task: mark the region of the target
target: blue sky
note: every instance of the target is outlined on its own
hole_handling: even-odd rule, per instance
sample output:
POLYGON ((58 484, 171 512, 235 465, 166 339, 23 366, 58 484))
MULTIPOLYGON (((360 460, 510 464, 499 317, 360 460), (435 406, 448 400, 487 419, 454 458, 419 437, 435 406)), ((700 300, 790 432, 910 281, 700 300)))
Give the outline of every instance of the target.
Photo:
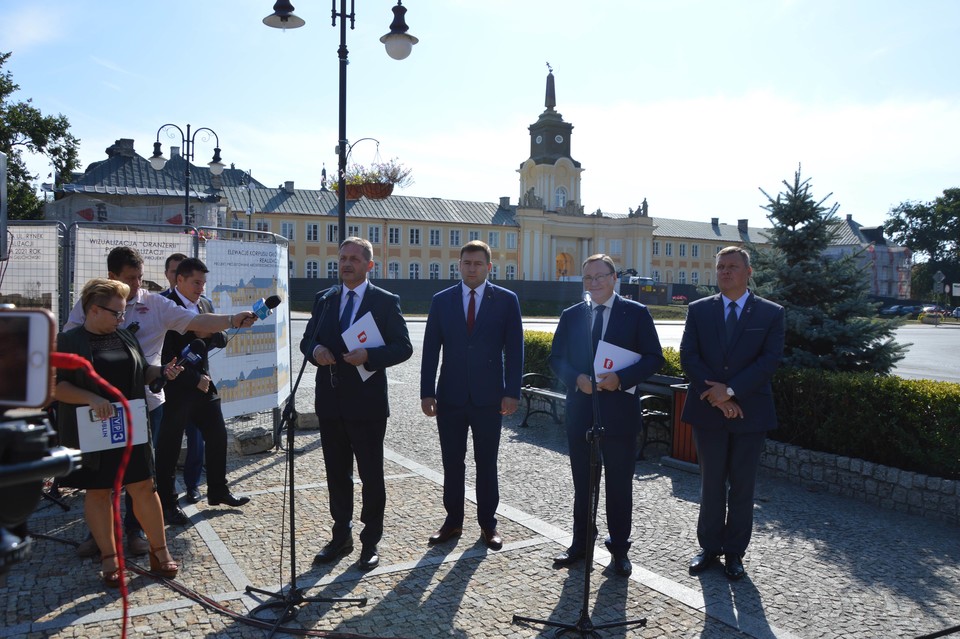
MULTIPOLYGON (((389 60, 379 42, 392 19, 391 0, 356 0, 356 28, 346 34, 349 53, 347 138, 377 138, 381 142, 358 142, 351 159, 361 164, 396 157, 414 169, 415 184, 399 194, 483 201, 519 196, 518 166, 529 156, 529 127, 543 110, 547 60, 555 70, 558 110, 573 126, 572 156, 583 165, 582 202, 586 210, 625 213, 647 197, 651 215, 671 218, 767 224, 760 188, 775 195, 800 164, 818 195, 864 225, 882 224, 890 207, 906 200, 930 201, 947 188, 960 186, 960 85, 956 81, 960 47, 960 3, 947 0, 789 0, 785 1, 611 0, 593 4, 582 0, 407 0, 409 32, 420 39, 407 61, 389 60)), ((31 98, 44 113, 66 114, 81 142, 82 165, 105 158, 104 149, 119 137, 134 138, 136 151, 148 157, 159 126, 167 122, 215 129, 224 158, 271 187, 292 179, 299 188, 319 188, 323 164, 333 176, 336 165, 339 28, 332 28, 328 0, 293 0, 305 27, 284 32, 265 27, 260 20, 272 11, 272 0, 166 0, 160 3, 107 0, 5 0, 0 6, 0 51, 14 51, 6 66, 22 89, 13 99, 31 98)), ((200 141, 196 160, 207 162, 214 144, 200 141)))

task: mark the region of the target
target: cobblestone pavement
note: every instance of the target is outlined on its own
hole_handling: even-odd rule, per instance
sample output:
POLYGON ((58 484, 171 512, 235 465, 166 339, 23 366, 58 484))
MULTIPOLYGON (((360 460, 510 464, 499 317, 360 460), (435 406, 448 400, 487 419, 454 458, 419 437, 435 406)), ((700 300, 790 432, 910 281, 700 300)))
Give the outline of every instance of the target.
MULTIPOLYGON (((839 637, 844 638, 915 637, 960 625, 960 531, 958 527, 888 511, 840 497, 812 492, 762 474, 759 482, 754 537, 746 557, 747 579, 731 584, 717 567, 696 578, 687 574, 686 563, 696 551, 698 476, 660 463, 661 450, 651 450, 635 469, 633 575, 627 579, 609 572, 607 551, 598 546, 591 580, 590 617, 595 624, 646 617, 647 625, 601 630, 601 637, 839 637)), ((572 488, 563 429, 542 418, 521 429, 519 415, 506 420, 502 438, 500 531, 506 544, 500 552, 488 551, 480 541, 471 502, 463 538, 435 548, 425 540, 443 521, 440 454, 435 424, 418 410, 419 344, 411 361, 390 370, 391 415, 386 440, 387 509, 380 568, 365 574, 352 567, 360 548, 330 567, 315 568, 310 561, 330 535, 322 458, 317 432, 301 431, 296 436, 296 580, 307 596, 367 598, 366 606, 326 603, 304 603, 288 627, 335 633, 327 636, 510 638, 553 636, 553 629, 512 620, 517 615, 575 624, 583 605, 584 566, 555 570, 549 559, 570 542, 572 488)), ((229 476, 235 492, 252 495, 253 501, 241 509, 209 508, 205 502, 185 508, 193 524, 167 528, 171 552, 183 565, 176 590, 147 575, 130 572, 129 633, 130 637, 264 637, 268 632, 247 623, 250 610, 264 598, 244 592, 247 585, 273 590, 290 583, 286 455, 276 452, 242 457, 230 451, 229 476)), ((31 530, 67 541, 36 538, 32 555, 0 579, 3 606, 0 637, 120 637, 122 606, 118 593, 104 591, 97 578, 98 563, 77 558, 71 545, 84 537, 81 496, 67 495, 68 513, 46 503, 31 520, 31 530)), ((313 368, 308 366, 298 397, 298 410, 312 412, 313 368)), ((293 334, 298 341, 305 323, 294 321, 293 334)), ((235 422, 234 431, 249 427, 249 422, 235 422)), ((468 485, 474 481, 468 461, 468 485)), ((601 506, 599 527, 605 530, 601 506)))

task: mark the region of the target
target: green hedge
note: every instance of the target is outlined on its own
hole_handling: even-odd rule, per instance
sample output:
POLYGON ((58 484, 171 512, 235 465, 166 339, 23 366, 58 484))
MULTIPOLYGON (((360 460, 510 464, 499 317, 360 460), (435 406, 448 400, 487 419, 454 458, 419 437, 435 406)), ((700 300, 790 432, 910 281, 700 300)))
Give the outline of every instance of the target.
MULTIPOLYGON (((771 438, 809 449, 843 455, 898 468, 946 478, 960 479, 960 384, 923 380, 908 380, 893 376, 880 377, 865 373, 843 373, 783 368, 776 373, 773 384, 780 427, 771 433, 771 438)), ((526 372, 550 373, 547 360, 553 335, 547 332, 525 331, 526 351, 526 372)), ((679 354, 674 348, 664 348, 665 363, 660 374, 683 377, 679 354)))

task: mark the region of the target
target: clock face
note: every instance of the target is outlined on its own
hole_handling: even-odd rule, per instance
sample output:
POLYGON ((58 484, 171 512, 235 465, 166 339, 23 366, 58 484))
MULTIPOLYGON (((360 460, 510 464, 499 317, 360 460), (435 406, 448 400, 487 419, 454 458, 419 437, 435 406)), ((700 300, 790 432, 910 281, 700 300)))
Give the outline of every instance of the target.
POLYGON ((542 143, 542 139, 543 139, 541 135, 537 135, 535 139, 535 142, 538 144, 542 143))
POLYGON ((561 135, 556 135, 555 138, 555 142, 559 144, 563 142, 563 136, 561 135))

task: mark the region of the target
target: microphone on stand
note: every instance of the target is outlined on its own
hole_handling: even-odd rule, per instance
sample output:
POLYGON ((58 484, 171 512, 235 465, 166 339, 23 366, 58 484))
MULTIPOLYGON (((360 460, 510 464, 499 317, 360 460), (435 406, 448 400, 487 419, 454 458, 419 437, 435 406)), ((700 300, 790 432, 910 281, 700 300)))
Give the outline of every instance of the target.
MULTIPOLYGON (((174 366, 181 366, 185 363, 196 364, 200 362, 207 352, 207 347, 201 338, 195 339, 183 349, 179 358, 176 362, 174 366)), ((149 389, 154 393, 159 393, 168 381, 162 373, 161 376, 156 379, 149 384, 149 389)))
POLYGON ((272 309, 276 308, 281 302, 281 298, 277 295, 273 295, 265 299, 263 298, 255 302, 251 310, 256 315, 258 319, 262 320, 272 314, 272 309))
POLYGON ((582 298, 585 303, 588 310, 590 309, 593 303, 591 293, 588 291, 584 291, 582 298))

